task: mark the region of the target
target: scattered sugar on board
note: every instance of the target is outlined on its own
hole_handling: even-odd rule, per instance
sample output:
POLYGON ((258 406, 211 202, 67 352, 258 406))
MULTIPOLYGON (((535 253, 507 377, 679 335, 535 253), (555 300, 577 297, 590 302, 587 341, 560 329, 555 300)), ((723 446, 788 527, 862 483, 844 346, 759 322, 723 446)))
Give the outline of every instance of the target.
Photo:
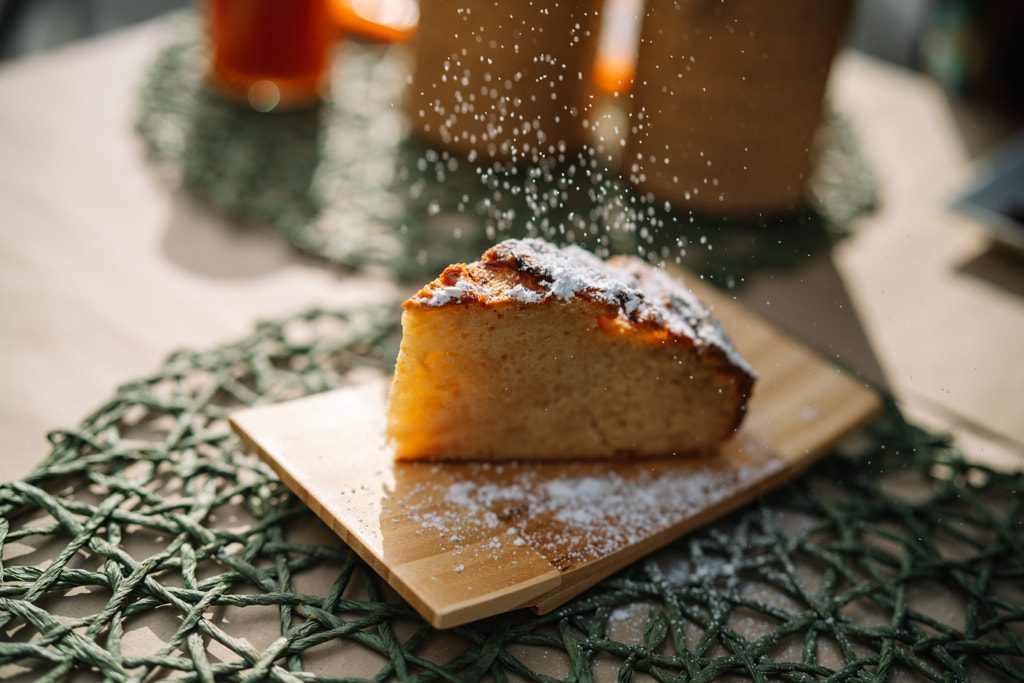
POLYGON ((643 601, 618 605, 610 614, 607 621, 607 635, 616 641, 631 645, 641 645, 643 641, 643 636, 649 617, 650 610, 655 607, 654 603, 643 601))
POLYGON ((747 482, 759 479, 780 465, 776 460, 770 459, 734 469, 718 467, 712 463, 661 472, 655 463, 652 468, 627 477, 613 471, 545 479, 527 466, 498 476, 490 465, 465 465, 458 481, 425 495, 423 490, 410 491, 400 504, 406 515, 425 531, 440 532, 446 550, 464 550, 471 546, 477 555, 497 559, 526 545, 566 570, 638 542, 656 532, 672 526, 743 488, 747 482))

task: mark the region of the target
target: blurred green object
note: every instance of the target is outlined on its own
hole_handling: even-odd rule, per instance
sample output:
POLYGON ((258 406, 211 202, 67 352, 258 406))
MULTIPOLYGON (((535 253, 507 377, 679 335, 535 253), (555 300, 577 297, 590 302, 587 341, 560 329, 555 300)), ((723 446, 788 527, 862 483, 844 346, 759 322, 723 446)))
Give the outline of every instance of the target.
POLYGON ((936 0, 922 43, 922 62, 925 69, 953 91, 971 98, 985 100, 1017 116, 1024 116, 1024 3, 1019 0, 936 0))

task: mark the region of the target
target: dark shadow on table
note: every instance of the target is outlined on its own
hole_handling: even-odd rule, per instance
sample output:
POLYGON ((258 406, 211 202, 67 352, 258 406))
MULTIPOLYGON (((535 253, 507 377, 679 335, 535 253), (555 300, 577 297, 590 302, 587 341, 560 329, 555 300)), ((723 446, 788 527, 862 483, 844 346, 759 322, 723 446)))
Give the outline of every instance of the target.
POLYGON ((855 303, 847 289, 830 253, 822 252, 795 268, 784 271, 761 271, 752 276, 746 286, 736 291, 736 299, 795 338, 808 345, 830 361, 846 368, 867 383, 882 389, 888 388, 885 371, 876 354, 858 313, 855 303))
POLYGON ((263 275, 298 261, 302 256, 289 243, 282 231, 289 225, 303 225, 314 220, 322 208, 314 190, 314 180, 322 154, 323 126, 320 107, 263 114, 200 89, 194 94, 192 115, 183 123, 184 146, 179 167, 180 186, 164 242, 166 253, 177 263, 200 274, 224 278, 248 278, 263 275))
POLYGON ((1024 253, 998 243, 994 242, 988 248, 957 267, 957 271, 964 274, 987 282, 1016 297, 1024 299, 1024 253))
POLYGON ((950 118, 954 124, 969 159, 976 160, 990 153, 1015 132, 1024 128, 1024 119, 1014 112, 999 108, 990 102, 969 99, 945 90, 945 97, 950 118))
POLYGON ((221 279, 248 279, 263 276, 309 259, 294 249, 281 233, 268 224, 228 219, 188 191, 180 190, 174 194, 169 218, 163 238, 163 249, 172 262, 186 270, 199 275, 221 279))

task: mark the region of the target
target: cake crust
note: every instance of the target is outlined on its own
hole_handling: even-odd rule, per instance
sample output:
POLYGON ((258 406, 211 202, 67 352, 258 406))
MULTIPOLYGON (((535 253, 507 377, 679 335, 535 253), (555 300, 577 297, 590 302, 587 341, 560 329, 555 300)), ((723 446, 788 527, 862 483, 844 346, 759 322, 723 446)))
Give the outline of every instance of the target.
POLYGON ((403 339, 389 398, 387 435, 399 460, 463 460, 596 458, 682 454, 710 450, 729 437, 741 422, 756 377, 712 315, 692 293, 664 272, 634 257, 617 257, 604 261, 578 246, 558 247, 539 239, 502 241, 473 264, 454 264, 403 304, 403 339))

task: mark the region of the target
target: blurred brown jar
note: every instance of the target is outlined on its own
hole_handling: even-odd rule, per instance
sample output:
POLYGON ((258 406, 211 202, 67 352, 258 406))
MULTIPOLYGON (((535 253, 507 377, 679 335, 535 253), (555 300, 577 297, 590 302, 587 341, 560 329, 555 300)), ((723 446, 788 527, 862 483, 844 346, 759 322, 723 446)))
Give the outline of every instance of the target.
POLYGON ((433 147, 449 150, 472 160, 496 160, 528 163, 582 147, 587 138, 585 123, 592 93, 591 72, 597 35, 599 0, 540 0, 528 3, 499 0, 421 0, 419 25, 414 41, 415 67, 407 97, 407 107, 414 135, 433 147))
POLYGON ((639 51, 631 117, 632 128, 623 159, 624 173, 636 188, 681 207, 708 214, 747 217, 785 213, 803 206, 815 159, 814 140, 822 118, 824 93, 831 63, 844 38, 852 0, 647 0, 639 51))

